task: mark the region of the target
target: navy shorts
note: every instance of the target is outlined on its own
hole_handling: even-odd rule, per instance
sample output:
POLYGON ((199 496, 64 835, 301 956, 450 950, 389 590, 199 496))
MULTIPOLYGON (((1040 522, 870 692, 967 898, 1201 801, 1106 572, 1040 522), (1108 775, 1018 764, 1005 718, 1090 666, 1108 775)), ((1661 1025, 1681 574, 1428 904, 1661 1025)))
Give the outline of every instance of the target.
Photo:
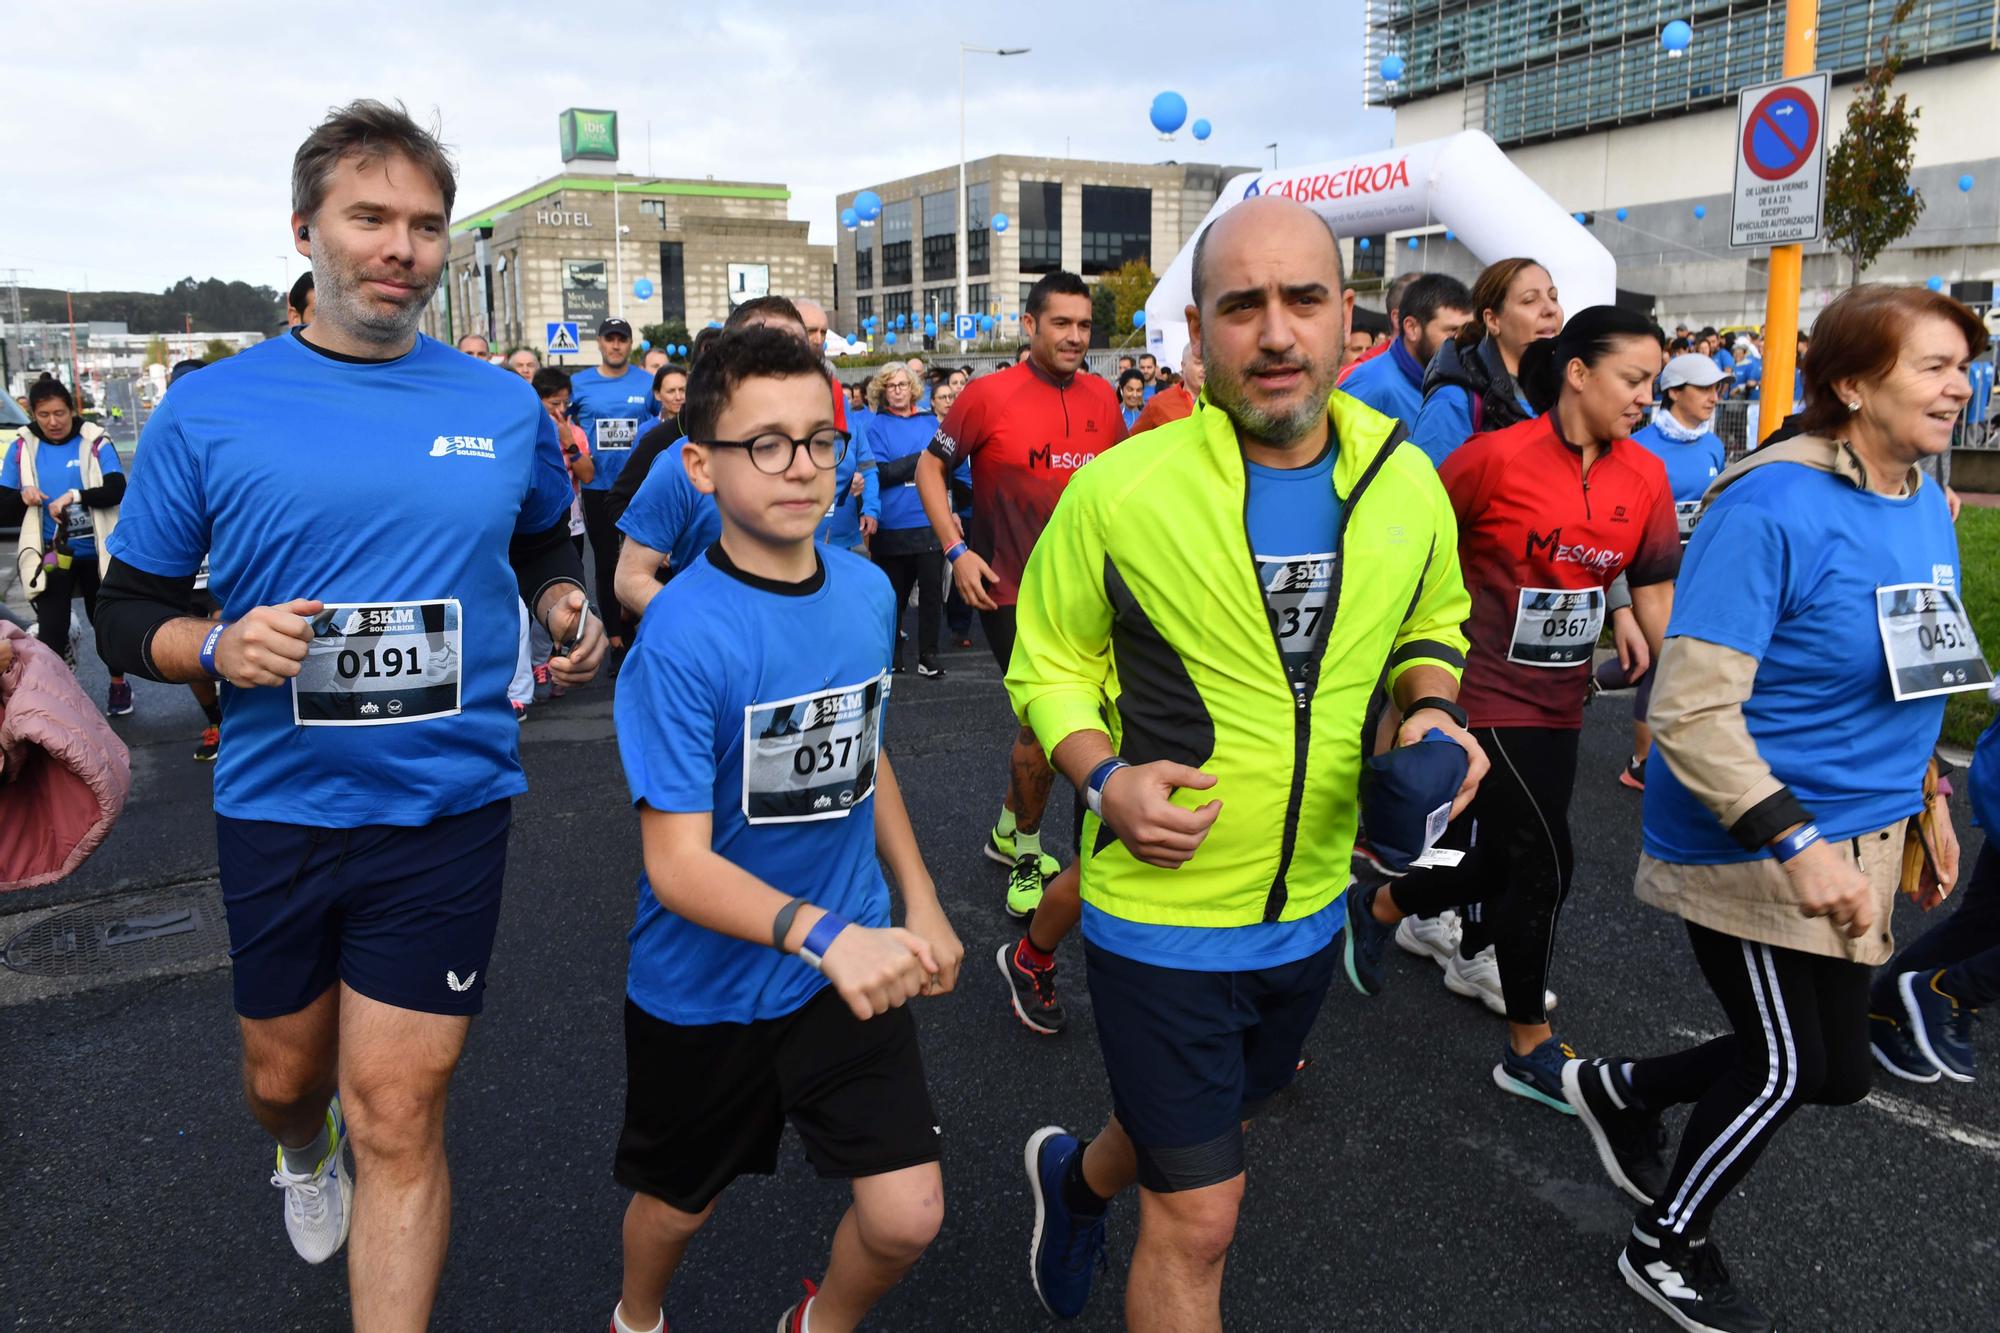
POLYGON ((1304 1043, 1319 1012, 1337 967, 1339 936, 1305 960, 1260 970, 1211 972, 1167 968, 1129 959, 1085 942, 1087 979, 1116 1115, 1136 1148, 1139 1184, 1157 1193, 1196 1189, 1227 1181, 1244 1171, 1242 1122, 1254 1117, 1263 1103, 1293 1082, 1304 1043))
POLYGON ((370 999, 412 1011, 457 1015, 480 1012, 501 899, 512 802, 505 799, 418 827, 374 825, 335 829, 217 816, 220 880, 230 938, 235 1008, 241 1016, 256 1020, 299 1012, 339 980, 370 999))

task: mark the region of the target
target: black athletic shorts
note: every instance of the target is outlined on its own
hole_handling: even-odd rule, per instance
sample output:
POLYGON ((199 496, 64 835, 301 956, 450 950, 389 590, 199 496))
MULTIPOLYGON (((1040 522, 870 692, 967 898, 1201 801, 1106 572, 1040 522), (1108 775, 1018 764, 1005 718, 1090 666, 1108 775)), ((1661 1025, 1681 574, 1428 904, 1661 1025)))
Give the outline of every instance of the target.
POLYGON ((980 621, 987 643, 1004 678, 1008 670, 1016 634, 1016 606, 1012 604, 999 605, 994 611, 979 611, 980 621))
POLYGON ((1294 1081, 1301 1052, 1334 976, 1341 943, 1338 936, 1319 952, 1289 964, 1249 971, 1194 971, 1139 962, 1085 942, 1086 976, 1115 1111, 1136 1149, 1139 1184, 1156 1193, 1197 1189, 1229 1180, 1244 1170, 1242 1122, 1254 1117, 1263 1104, 1294 1081))
POLYGON ((739 1175, 775 1173, 778 1147, 787 1119, 798 1131, 809 1159, 822 1178, 849 1179, 886 1173, 940 1160, 942 1129, 929 1097, 913 1017, 906 1006, 862 1023, 829 985, 798 1010, 775 1020, 686 1026, 663 1022, 628 999, 624 1005, 628 1096, 613 1174, 622 1187, 660 1199, 683 1213, 700 1213, 739 1175))

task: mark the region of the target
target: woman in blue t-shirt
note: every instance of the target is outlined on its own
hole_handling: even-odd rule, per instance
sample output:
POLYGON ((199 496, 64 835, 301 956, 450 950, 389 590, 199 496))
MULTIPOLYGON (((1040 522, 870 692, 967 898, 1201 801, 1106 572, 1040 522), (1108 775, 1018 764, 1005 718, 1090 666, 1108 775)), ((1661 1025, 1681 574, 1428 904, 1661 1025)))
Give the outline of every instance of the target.
MULTIPOLYGON (((1727 376, 1713 359, 1696 354, 1684 354, 1671 358, 1657 381, 1663 399, 1651 422, 1631 437, 1664 461, 1673 495, 1681 541, 1685 545, 1692 530, 1703 494, 1726 465, 1725 444, 1710 427, 1727 376)), ((1633 710, 1633 752, 1618 781, 1634 790, 1644 790, 1646 759, 1651 747, 1651 736, 1645 720, 1651 697, 1653 674, 1649 671, 1638 681, 1633 710)))
POLYGON ((1944 496, 1916 465, 1945 451, 1970 392, 1965 367, 1988 340, 1979 320, 1955 300, 1919 289, 1867 285, 1838 296, 1814 325, 1802 435, 1755 452, 1720 477, 1686 551, 1650 716, 1663 760, 1648 776, 1638 897, 1684 918, 1695 957, 1734 1032, 1668 1056, 1573 1061, 1564 1068, 1565 1095, 1587 1126, 1613 1182, 1644 1203, 1618 1264, 1627 1283, 1684 1327, 1766 1329, 1772 1325, 1734 1286, 1709 1233, 1711 1218, 1799 1105, 1859 1102, 1870 1086, 1871 1021, 1887 1027, 1875 1037, 1908 1041, 1891 1017, 1870 1018, 1870 971, 1892 955, 1888 918, 1899 886, 1926 904, 1948 892, 1957 869, 1946 801, 1925 792, 1947 693, 1984 687, 1991 679, 1958 598, 1962 567, 1944 496), (1661 1112, 1693 1104, 1671 1164, 1661 1112), (1908 824, 1921 812, 1932 832, 1904 875, 1908 824))
MULTIPOLYGON (((869 542, 872 559, 890 577, 899 623, 913 586, 918 596, 918 675, 934 678, 945 674, 938 660, 944 581, 943 552, 922 507, 915 483, 916 463, 937 432, 940 423, 934 414, 916 409, 917 383, 907 366, 893 362, 872 380, 868 392, 870 414, 865 427, 868 451, 875 461, 879 500, 879 527, 869 542)), ((893 670, 899 673, 905 669, 900 630, 893 670)))
POLYGON ((1474 317, 1455 338, 1442 345, 1424 375, 1424 402, 1410 431, 1410 438, 1436 465, 1473 435, 1502 429, 1537 415, 1515 381, 1522 354, 1535 340, 1556 338, 1564 326, 1564 314, 1551 274, 1532 258, 1516 257, 1497 261, 1483 270, 1472 289, 1474 317))
MULTIPOLYGON (((127 481, 112 441, 96 426, 82 421, 68 387, 50 377, 33 384, 28 395, 29 426, 0 450, 0 487, 18 490, 26 509, 16 548, 17 574, 30 594, 37 615, 39 640, 75 666, 70 630, 73 599, 82 597, 89 622, 96 623, 99 584, 110 557, 104 547, 114 528, 127 481)), ((113 717, 133 712, 132 691, 123 674, 110 677, 106 712, 113 717)))
POLYGON ((1121 413, 1126 431, 1130 433, 1142 412, 1146 401, 1145 382, 1139 371, 1133 369, 1122 372, 1119 376, 1117 382, 1121 413))

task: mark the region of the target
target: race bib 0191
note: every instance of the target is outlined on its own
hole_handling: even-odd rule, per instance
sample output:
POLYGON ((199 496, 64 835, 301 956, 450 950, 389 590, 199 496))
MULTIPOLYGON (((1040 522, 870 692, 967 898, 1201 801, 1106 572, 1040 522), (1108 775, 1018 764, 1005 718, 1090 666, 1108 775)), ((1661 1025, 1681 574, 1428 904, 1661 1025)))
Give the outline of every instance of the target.
POLYGON ((402 724, 461 712, 461 606, 457 599, 428 601, 328 605, 308 620, 314 634, 292 690, 295 722, 301 726, 360 726, 402 724))
POLYGON ((1957 592, 1936 584, 1912 583, 1883 586, 1876 590, 1877 619, 1895 699, 1901 701, 1985 688, 1995 681, 1957 592))
POLYGON ((745 708, 742 810, 750 825, 842 818, 874 791, 882 712, 891 688, 887 672, 868 680, 779 701, 753 703, 745 708))
POLYGON ((1311 553, 1285 556, 1259 555, 1255 556, 1267 608, 1278 643, 1282 659, 1288 671, 1296 668, 1310 658, 1329 608, 1336 557, 1335 553, 1311 553))
POLYGON ((1520 588, 1516 620, 1507 656, 1513 663, 1548 668, 1567 668, 1590 663, 1603 625, 1606 606, 1605 591, 1600 587, 1581 589, 1520 588))
POLYGON ((1693 501, 1683 501, 1675 503, 1675 515, 1680 539, 1684 544, 1690 537, 1698 519, 1702 501, 1698 499, 1693 501))
POLYGON ((596 423, 596 436, 594 447, 598 450, 630 450, 633 446, 637 431, 638 422, 636 418, 600 418, 596 423))

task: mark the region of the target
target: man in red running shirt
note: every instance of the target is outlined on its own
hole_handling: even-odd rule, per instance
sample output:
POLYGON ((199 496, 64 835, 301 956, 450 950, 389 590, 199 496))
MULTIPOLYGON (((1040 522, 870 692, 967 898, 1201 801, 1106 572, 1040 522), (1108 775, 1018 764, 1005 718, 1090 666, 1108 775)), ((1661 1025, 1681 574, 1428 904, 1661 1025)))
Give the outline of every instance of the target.
MULTIPOLYGON (((1043 276, 1029 292, 1021 322, 1031 354, 1013 367, 969 382, 917 466, 916 482, 925 510, 952 565, 953 577, 962 598, 980 613, 984 635, 1004 676, 1012 651, 1017 584, 1031 552, 1072 474, 1124 437, 1119 401, 1110 384, 1099 376, 1080 373, 1092 330, 1089 288, 1074 273, 1058 272, 1043 276), (961 533, 950 503, 946 478, 961 460, 970 458, 975 502, 970 533, 961 533)), ((1006 904, 1011 915, 1024 918, 1040 904, 1045 882, 1058 867, 1042 854, 1039 829, 1054 775, 1035 734, 1023 725, 1013 744, 1008 788, 999 822, 988 836, 986 855, 1012 867, 1006 904)))

